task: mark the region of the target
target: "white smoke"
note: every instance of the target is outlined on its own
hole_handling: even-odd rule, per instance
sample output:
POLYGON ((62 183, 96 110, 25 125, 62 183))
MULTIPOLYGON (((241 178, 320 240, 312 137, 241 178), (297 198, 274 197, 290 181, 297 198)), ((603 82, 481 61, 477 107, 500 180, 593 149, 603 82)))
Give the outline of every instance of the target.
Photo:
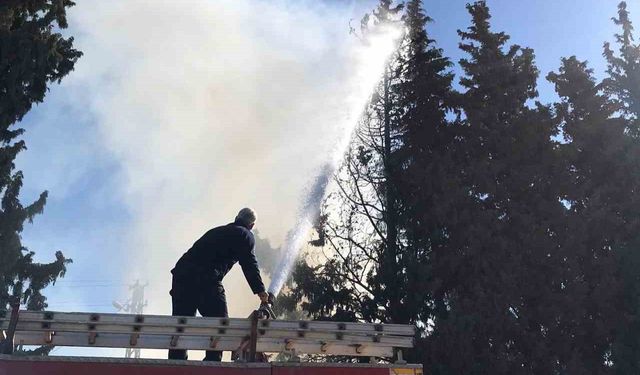
MULTIPOLYGON (((291 260, 306 237, 328 179, 344 151, 353 128, 377 80, 393 43, 387 34, 365 45, 349 33, 349 19, 361 16, 343 3, 329 6, 316 1, 202 0, 178 1, 156 0, 152 6, 145 0, 80 1, 69 15, 78 46, 85 54, 65 83, 69 95, 97 121, 104 144, 121 166, 120 187, 133 222, 125 236, 126 249, 104 251, 122 256, 122 266, 131 276, 149 282, 146 313, 170 314, 170 270, 183 252, 209 228, 231 221, 240 207, 248 206, 256 209, 260 233, 279 245, 290 228, 296 227, 285 246, 291 260), (298 204, 305 188, 321 170, 322 186, 310 189, 314 192, 299 211, 298 204)), ((236 267, 225 280, 230 316, 246 316, 258 303, 236 267)), ((279 280, 286 278, 289 266, 285 264, 279 280)))

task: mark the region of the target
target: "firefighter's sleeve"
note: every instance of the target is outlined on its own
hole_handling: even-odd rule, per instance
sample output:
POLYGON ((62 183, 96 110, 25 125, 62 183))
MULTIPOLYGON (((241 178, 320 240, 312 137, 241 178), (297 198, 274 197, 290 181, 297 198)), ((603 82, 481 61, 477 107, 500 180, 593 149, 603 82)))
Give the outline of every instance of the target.
POLYGON ((255 254, 255 241, 252 236, 248 236, 247 241, 247 246, 243 250, 242 255, 239 260, 241 266, 246 279, 255 295, 266 290, 262 280, 259 269, 257 260, 255 254))

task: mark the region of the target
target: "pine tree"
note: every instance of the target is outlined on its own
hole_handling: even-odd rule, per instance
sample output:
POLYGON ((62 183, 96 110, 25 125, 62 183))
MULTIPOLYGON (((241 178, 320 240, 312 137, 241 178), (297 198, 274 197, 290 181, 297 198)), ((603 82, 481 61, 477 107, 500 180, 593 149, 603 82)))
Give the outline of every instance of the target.
POLYGON ((605 361, 611 360, 610 349, 616 327, 625 318, 619 308, 619 293, 620 283, 617 277, 616 253, 627 243, 629 236, 626 222, 635 215, 640 207, 633 204, 634 187, 640 182, 637 178, 640 166, 636 162, 640 150, 626 131, 626 121, 615 114, 621 107, 605 92, 603 84, 597 84, 590 69, 575 57, 562 59, 562 65, 558 73, 550 73, 547 79, 554 84, 561 101, 556 106, 556 113, 563 126, 563 134, 566 140, 559 148, 566 170, 567 181, 562 196, 568 210, 568 226, 563 240, 565 276, 563 280, 562 296, 566 301, 557 313, 557 325, 551 329, 550 333, 566 340, 565 344, 557 347, 555 352, 567 372, 574 373, 588 371, 592 373, 610 373, 605 361))
POLYGON ((470 56, 459 61, 464 73, 460 83, 465 90, 458 98, 462 113, 455 125, 455 163, 459 171, 457 180, 466 190, 466 195, 458 195, 454 217, 446 228, 447 245, 432 255, 432 276, 439 286, 445 308, 438 311, 430 337, 429 356, 426 366, 434 373, 497 374, 523 374, 552 373, 555 365, 553 352, 545 333, 554 320, 545 311, 554 301, 554 292, 559 289, 561 271, 557 263, 548 260, 558 256, 558 234, 561 230, 564 210, 558 199, 559 193, 555 183, 557 158, 551 138, 558 131, 550 109, 532 101, 537 98, 536 81, 538 74, 532 50, 515 45, 507 46, 509 38, 505 33, 491 31, 489 8, 483 0, 467 6, 472 18, 472 26, 459 33, 463 41, 459 47, 470 56))
POLYGON ((65 274, 67 264, 72 261, 65 258, 61 252, 56 252, 56 260, 47 264, 34 263, 34 253, 22 246, 20 235, 26 221, 31 222, 35 216, 43 211, 47 196, 46 191, 33 203, 23 206, 19 199, 23 176, 22 171, 15 171, 15 159, 18 153, 26 148, 24 140, 18 140, 24 130, 14 127, 36 103, 42 102, 49 83, 59 81, 72 70, 81 53, 73 48, 73 38, 64 38, 55 28, 67 28, 66 9, 75 4, 69 0, 31 0, 27 1, 4 1, 0 8, 0 190, 2 194, 0 214, 0 308, 6 308, 12 298, 17 296, 28 309, 39 310, 46 308, 46 299, 41 290, 65 274))
POLYGON ((450 105, 453 75, 448 69, 451 64, 427 33, 427 24, 433 20, 424 13, 421 0, 411 0, 407 5, 404 20, 407 30, 407 34, 401 55, 402 81, 397 85, 402 111, 399 117, 399 145, 393 154, 400 166, 397 179, 400 222, 403 229, 405 246, 399 258, 404 277, 402 288, 407 291, 403 306, 406 315, 405 322, 416 323, 420 330, 415 351, 409 353, 408 359, 424 363, 426 351, 424 339, 425 322, 434 321, 437 308, 444 308, 430 271, 432 254, 445 246, 447 227, 451 219, 453 205, 461 191, 453 180, 455 168, 451 153, 454 137, 446 118, 450 105))
POLYGON ((609 183, 604 185, 610 187, 611 195, 604 195, 613 201, 617 210, 612 216, 611 224, 618 230, 615 234, 613 248, 617 256, 621 298, 616 306, 621 314, 618 324, 617 333, 612 348, 611 360, 617 374, 636 373, 640 371, 640 277, 637 270, 640 265, 640 224, 637 219, 638 205, 638 196, 637 166, 640 162, 640 158, 637 151, 640 134, 640 45, 634 43, 633 27, 626 2, 622 1, 618 7, 618 17, 612 20, 621 28, 621 32, 615 35, 618 51, 617 55, 612 49, 610 43, 604 44, 604 55, 608 63, 608 76, 604 83, 604 89, 616 102, 622 114, 625 133, 635 140, 631 146, 627 146, 628 152, 618 152, 616 163, 618 172, 615 178, 607 177, 609 183))
MULTIPOLYGON (((379 179, 370 186, 379 198, 374 204, 378 206, 378 213, 370 212, 367 215, 379 237, 374 257, 378 261, 368 273, 366 282, 373 296, 373 304, 385 308, 384 320, 397 323, 409 323, 402 301, 406 291, 403 287, 404 277, 399 259, 403 250, 400 240, 398 189, 398 173, 401 165, 394 155, 397 147, 399 127, 398 121, 401 109, 401 104, 397 90, 397 85, 401 75, 399 57, 395 55, 385 69, 380 87, 370 104, 371 115, 366 119, 367 129, 359 132, 360 143, 357 152, 357 162, 351 164, 355 174, 351 174, 353 182, 357 185, 361 184, 355 176, 369 174, 364 180, 379 179)), ((403 6, 392 7, 392 0, 381 0, 377 10, 373 12, 377 24, 393 24, 396 16, 403 6)), ((363 208, 368 203, 360 201, 363 208)), ((355 190, 361 189, 352 185, 355 190)))

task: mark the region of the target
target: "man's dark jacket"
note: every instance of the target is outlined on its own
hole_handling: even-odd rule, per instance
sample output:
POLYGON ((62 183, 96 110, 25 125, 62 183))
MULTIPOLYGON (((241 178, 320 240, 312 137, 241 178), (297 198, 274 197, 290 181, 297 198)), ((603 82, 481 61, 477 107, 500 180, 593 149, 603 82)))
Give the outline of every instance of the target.
POLYGON ((236 262, 240 263, 244 274, 254 294, 266 291, 262 281, 254 251, 255 243, 254 237, 250 230, 241 225, 234 223, 229 224, 211 229, 195 242, 191 248, 180 258, 172 272, 175 277, 184 280, 191 280, 197 283, 219 283, 229 271, 236 262))

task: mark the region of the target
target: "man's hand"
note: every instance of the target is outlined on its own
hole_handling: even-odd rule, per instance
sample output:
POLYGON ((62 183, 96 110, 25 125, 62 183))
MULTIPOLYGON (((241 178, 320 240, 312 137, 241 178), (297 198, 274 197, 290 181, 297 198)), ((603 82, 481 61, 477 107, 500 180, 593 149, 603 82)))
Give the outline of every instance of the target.
POLYGON ((260 299, 261 303, 268 303, 269 295, 266 291, 262 291, 264 292, 259 292, 258 295, 260 299))

